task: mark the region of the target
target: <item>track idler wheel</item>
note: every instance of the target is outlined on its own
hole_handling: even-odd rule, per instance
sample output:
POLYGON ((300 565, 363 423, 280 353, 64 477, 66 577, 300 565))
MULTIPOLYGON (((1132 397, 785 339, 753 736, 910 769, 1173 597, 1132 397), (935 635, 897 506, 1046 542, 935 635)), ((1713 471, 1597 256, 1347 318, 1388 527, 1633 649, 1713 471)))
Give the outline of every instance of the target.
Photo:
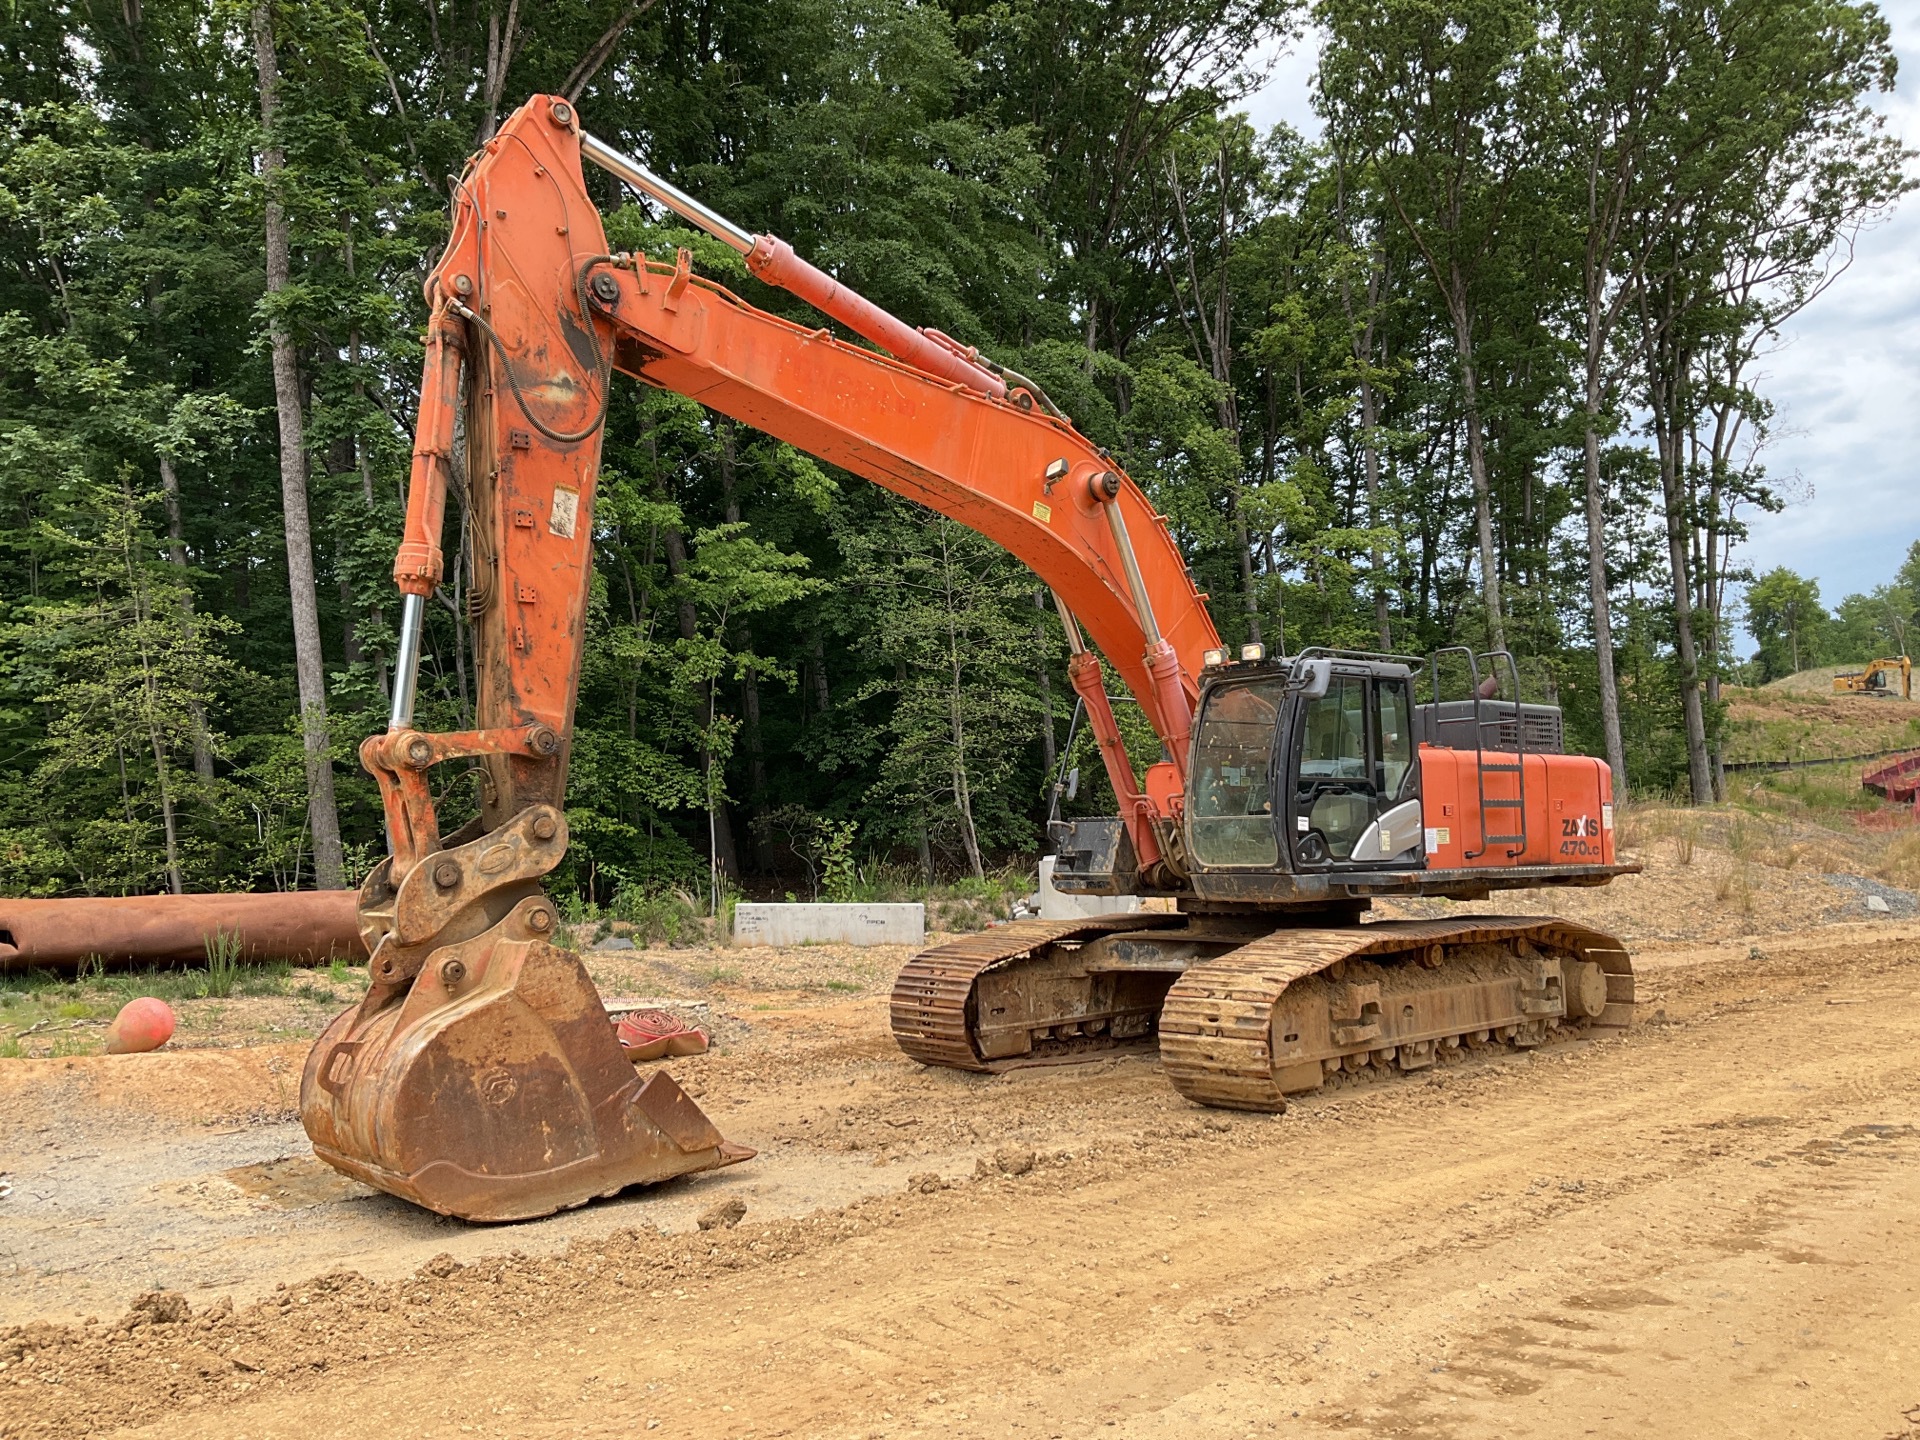
MULTIPOLYGON (((439 936, 473 928, 504 900, 513 902, 496 922, 461 940, 406 944, 400 929, 388 930, 369 962, 376 980, 362 1004, 338 1017, 310 1051, 301 1082, 301 1117, 318 1156, 343 1173, 432 1210, 472 1221, 511 1221, 545 1215, 627 1187, 735 1163, 755 1152, 726 1142, 698 1106, 662 1071, 642 1078, 622 1051, 596 991, 578 959, 547 941, 556 919, 550 900, 516 868, 499 862, 492 876, 478 870, 474 909, 452 917, 439 936)), ((383 904, 380 871, 363 891, 363 914, 375 930, 409 914, 408 893, 417 879, 451 891, 437 870, 472 880, 500 832, 422 863, 383 904)))

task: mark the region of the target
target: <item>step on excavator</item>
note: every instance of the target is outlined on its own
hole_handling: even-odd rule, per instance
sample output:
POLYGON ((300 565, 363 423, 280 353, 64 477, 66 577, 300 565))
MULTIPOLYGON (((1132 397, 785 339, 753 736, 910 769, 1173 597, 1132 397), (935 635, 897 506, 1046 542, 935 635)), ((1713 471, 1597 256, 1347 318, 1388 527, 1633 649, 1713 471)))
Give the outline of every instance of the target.
POLYGON ((1522 1046, 1628 1023, 1634 982, 1627 953, 1610 936, 1560 919, 1483 917, 1366 921, 1375 897, 1483 899, 1496 889, 1604 883, 1618 873, 1608 769, 1562 752, 1559 710, 1523 703, 1509 654, 1420 658, 1332 650, 1269 658, 1260 645, 1224 648, 1175 540, 1147 496, 1027 378, 935 330, 915 329, 840 285, 775 237, 747 232, 587 133, 567 100, 537 95, 501 126, 455 186, 451 239, 426 284, 430 318, 404 533, 394 571, 404 602, 390 726, 360 749, 382 792, 390 850, 357 897, 372 985, 314 1046, 301 1079, 301 1115, 319 1156, 348 1174, 437 1211, 474 1220, 526 1219, 621 1189, 745 1160, 671 1078, 628 1062, 579 959, 554 944, 557 912, 541 886, 568 843, 563 796, 586 618, 594 489, 613 370, 680 394, 970 526, 1016 555, 1053 589, 1070 651, 1069 672, 1093 729, 1121 814, 1052 825, 1061 890, 1170 897, 1166 912, 1016 923, 921 953, 898 976, 890 1011, 898 1045, 923 1064, 982 1071, 1095 1057, 1115 1046, 1155 1043, 1178 1091, 1202 1104, 1278 1112, 1289 1094, 1437 1064, 1478 1046, 1522 1046), (582 174, 583 157, 738 251, 752 276, 791 292, 876 349, 759 310, 691 270, 690 258, 610 254, 582 174), (450 488, 468 513, 478 728, 434 735, 413 725, 424 606, 444 574, 441 535, 450 488), (478 762, 480 815, 441 836, 428 777, 445 761, 478 762), (1115 720, 1101 654, 1150 721, 1164 751, 1138 775, 1115 720), (1465 697, 1443 694, 1442 673, 1464 677, 1465 697))

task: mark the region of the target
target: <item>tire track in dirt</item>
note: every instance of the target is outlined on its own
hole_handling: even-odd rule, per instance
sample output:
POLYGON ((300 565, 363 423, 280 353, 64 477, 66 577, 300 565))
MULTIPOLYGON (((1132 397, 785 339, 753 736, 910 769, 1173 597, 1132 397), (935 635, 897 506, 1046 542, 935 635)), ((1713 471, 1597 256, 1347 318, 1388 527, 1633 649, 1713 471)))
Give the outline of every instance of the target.
MULTIPOLYGON (((1037 1135, 1044 1153, 1036 1168, 697 1239, 615 1235, 549 1259, 507 1257, 386 1285, 351 1278, 294 1291, 212 1327, 141 1325, 113 1341, 42 1336, 32 1363, 0 1372, 0 1435, 76 1433, 146 1422, 152 1434, 307 1437, 388 1433, 908 1436, 1263 1434, 1309 1422, 1332 1432, 1450 1436, 1666 1433, 1662 1417, 1689 1413, 1705 1433, 1803 1434, 1795 1401, 1856 1434, 1897 1429, 1915 1357, 1884 1338, 1919 1334, 1920 1241, 1888 1222, 1916 1198, 1920 1093, 1912 1069, 1920 967, 1904 945, 1863 952, 1819 948, 1661 976, 1669 1020, 1618 1038, 1311 1101, 1278 1120, 1214 1116, 1155 1096, 1143 1065, 966 1087, 912 1075, 893 1095, 927 1127, 964 1113, 991 1136, 1037 1135), (1743 1348, 1786 1362, 1819 1345, 1839 1356, 1780 1390, 1716 1337, 1730 1314, 1754 1327, 1743 1348), (1832 1275, 1817 1301, 1804 1277, 1832 1275)), ((880 1086, 859 1105, 884 1113, 888 1076, 849 1085, 829 1067, 820 1085, 880 1086)))

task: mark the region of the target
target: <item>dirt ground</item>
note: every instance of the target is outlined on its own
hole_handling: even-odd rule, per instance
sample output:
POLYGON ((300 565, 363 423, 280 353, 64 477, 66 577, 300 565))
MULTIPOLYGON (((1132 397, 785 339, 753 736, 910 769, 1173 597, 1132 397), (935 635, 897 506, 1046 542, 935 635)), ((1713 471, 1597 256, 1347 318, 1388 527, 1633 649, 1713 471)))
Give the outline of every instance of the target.
POLYGON ((887 1037, 884 992, 901 952, 827 950, 595 954, 604 993, 675 998, 717 1032, 712 1055, 670 1064, 731 1139, 759 1148, 758 1159, 530 1224, 482 1229, 436 1218, 339 1178, 313 1161, 291 1110, 305 1040, 265 1033, 249 1048, 0 1061, 0 1435, 355 1436, 1239 1437, 1920 1436, 1920 919, 1857 915, 1860 896, 1789 871, 1778 904, 1721 915, 1703 868, 1692 939, 1669 939, 1675 905, 1580 896, 1636 939, 1643 1005, 1633 1031, 1302 1100, 1280 1118, 1201 1111, 1172 1095, 1150 1050, 990 1078, 924 1070, 904 1060, 887 1037), (747 1207, 737 1227, 698 1231, 696 1218, 725 1198, 747 1207))

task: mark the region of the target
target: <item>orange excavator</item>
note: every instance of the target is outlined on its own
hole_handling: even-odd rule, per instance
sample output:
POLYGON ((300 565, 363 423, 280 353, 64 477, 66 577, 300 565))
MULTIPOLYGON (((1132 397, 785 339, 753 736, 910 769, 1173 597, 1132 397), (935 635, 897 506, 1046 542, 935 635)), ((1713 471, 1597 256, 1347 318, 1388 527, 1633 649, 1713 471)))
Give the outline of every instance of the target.
POLYGON ((1080 1059, 1156 1036, 1168 1078, 1206 1105, 1277 1112, 1291 1094, 1442 1063, 1473 1047, 1541 1045, 1556 1033, 1626 1025, 1634 982, 1626 951, 1608 935, 1558 919, 1483 917, 1362 922, 1375 897, 1481 899, 1497 888, 1602 884, 1618 873, 1608 769, 1562 751, 1559 710, 1522 703, 1510 655, 1411 657, 1322 650, 1286 657, 1223 646, 1164 516, 1028 379, 936 331, 914 329, 840 285, 771 235, 751 235, 587 133, 566 100, 537 95, 501 126, 455 187, 451 240, 425 286, 431 314, 406 523, 394 574, 405 599, 390 727, 360 750, 383 795, 391 854, 366 879, 357 904, 372 986, 316 1043, 302 1075, 301 1114, 318 1154, 343 1171, 435 1210, 480 1221, 533 1217, 619 1189, 747 1159, 664 1072, 643 1079, 624 1057, 585 969, 555 942, 556 910, 541 886, 568 843, 562 803, 585 628, 596 470, 614 370, 683 395, 970 526, 1016 555, 1052 587, 1071 652, 1069 665, 1121 814, 1052 825, 1061 890, 1172 897, 1171 911, 1009 925, 921 953, 899 975, 890 1006, 897 1043, 922 1063, 976 1070, 1080 1059), (740 252, 753 276, 796 295, 885 353, 765 313, 692 272, 687 250, 669 260, 610 253, 581 169, 584 157, 740 252), (469 518, 478 728, 430 735, 412 724, 424 604, 444 574, 441 538, 448 488, 460 486, 469 518), (479 762, 481 814, 457 833, 440 835, 428 775, 446 760, 479 762), (1158 735, 1163 751, 1138 774, 1116 724, 1099 654, 1103 653, 1158 735))

